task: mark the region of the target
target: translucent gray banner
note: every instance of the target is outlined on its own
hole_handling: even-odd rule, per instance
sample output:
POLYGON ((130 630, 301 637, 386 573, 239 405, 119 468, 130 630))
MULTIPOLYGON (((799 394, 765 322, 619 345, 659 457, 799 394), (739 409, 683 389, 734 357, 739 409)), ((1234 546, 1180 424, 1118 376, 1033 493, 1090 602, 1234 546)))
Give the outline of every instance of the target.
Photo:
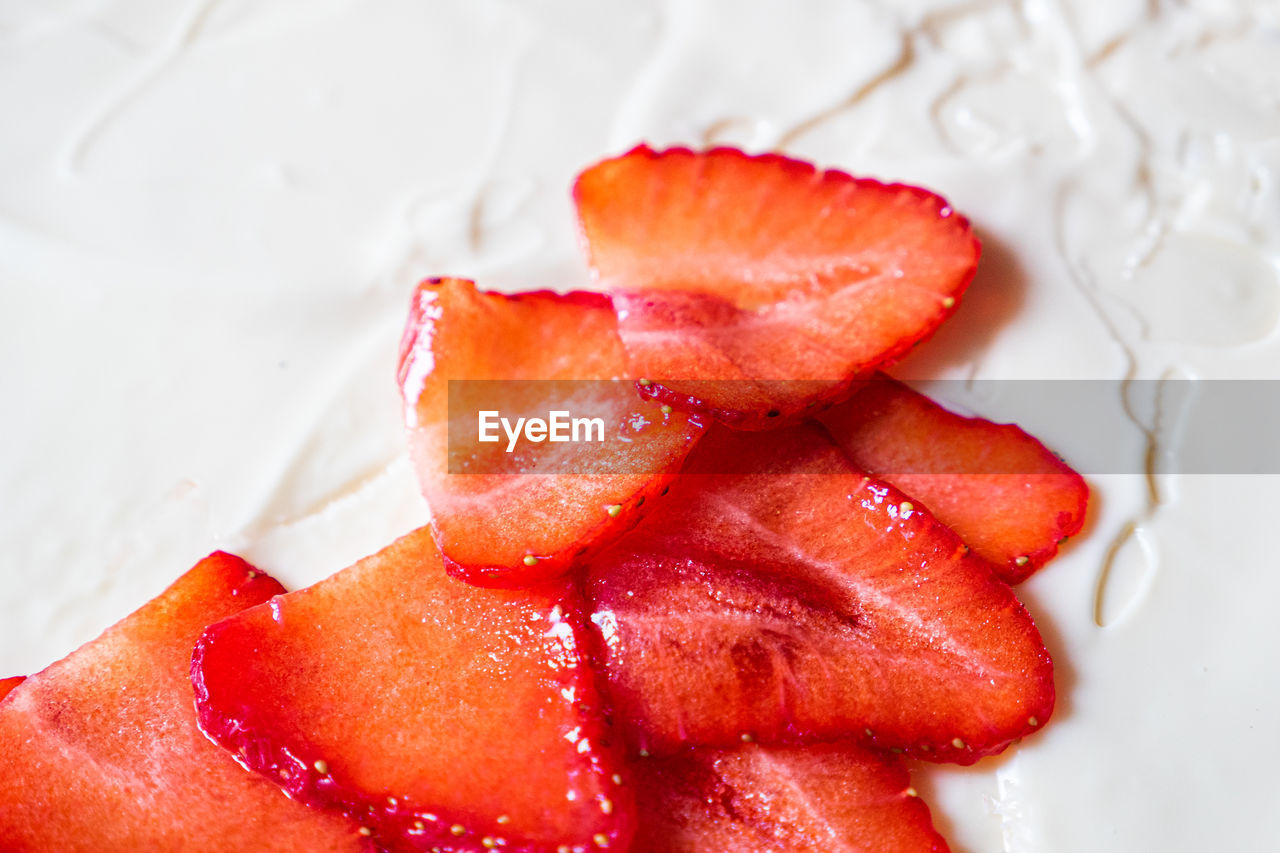
MULTIPOLYGON (((948 410, 1001 423, 1015 423, 1040 440, 1081 474, 1280 474, 1280 380, 1163 380, 944 380, 911 384, 948 410)), ((454 380, 449 382, 447 467, 451 473, 630 474, 651 472, 654 460, 626 449, 645 440, 645 429, 684 417, 643 396, 632 382, 624 380, 524 381, 454 380)), ((954 459, 939 450, 922 463, 918 457, 901 470, 876 473, 997 474, 1042 473, 1024 470, 1005 453, 987 458, 969 451, 954 459)), ((923 432, 904 435, 903 441, 932 441, 944 449, 957 425, 943 420, 923 432)), ((834 408, 858 406, 869 396, 862 391, 834 408)), ((811 411, 830 422, 824 405, 811 411)), ((806 390, 820 388, 822 383, 800 382, 806 390)), ((695 422, 711 422, 707 416, 695 416, 695 422)))

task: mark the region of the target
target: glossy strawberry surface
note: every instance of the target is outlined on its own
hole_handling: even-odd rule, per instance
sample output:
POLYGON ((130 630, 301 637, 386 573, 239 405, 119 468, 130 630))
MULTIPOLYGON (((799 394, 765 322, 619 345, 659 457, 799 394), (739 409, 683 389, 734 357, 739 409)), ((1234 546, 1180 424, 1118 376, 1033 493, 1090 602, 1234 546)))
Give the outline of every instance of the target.
POLYGON ((751 744, 728 750, 691 750, 665 758, 650 757, 636 762, 640 826, 633 849, 637 853, 756 853, 767 850, 800 853, 946 853, 948 846, 931 824, 929 810, 910 785, 908 771, 899 759, 844 744, 803 747, 767 747, 751 744))
POLYGON ((372 850, 353 823, 337 815, 319 813, 287 798, 276 786, 239 766, 228 753, 209 741, 197 727, 189 672, 192 646, 207 624, 264 601, 284 590, 274 581, 233 556, 216 552, 183 575, 169 589, 91 642, 17 686, 0 705, 0 848, 11 853, 133 853, 144 850, 216 853, 372 850))
POLYGON ((636 749, 667 753, 684 745, 727 746, 748 737, 763 743, 853 738, 927 759, 970 763, 1043 726, 1054 706, 1053 666, 1029 614, 986 562, 972 554, 956 535, 895 488, 858 472, 817 426, 805 426, 764 433, 714 431, 704 439, 663 504, 635 530, 591 564, 586 590, 603 646, 617 713, 636 749))
POLYGON ((833 438, 857 466, 898 487, 952 529, 1011 584, 1023 581, 1056 554, 1061 543, 1083 527, 1089 491, 1084 479, 1036 439, 1015 425, 957 415, 895 380, 879 375, 847 402, 819 416, 833 438))
POLYGON ((569 590, 509 591, 482 589, 448 577, 429 531, 422 528, 316 586, 282 596, 211 627, 200 640, 191 664, 200 724, 209 735, 302 803, 352 816, 383 851, 482 850, 556 851, 561 845, 626 849, 634 817, 630 788, 605 719, 574 596, 569 590))
POLYGON ((0 700, 2 700, 16 687, 25 680, 25 676, 13 676, 0 679, 0 700))
POLYGON ((697 422, 640 397, 630 380, 611 302, 601 294, 540 292, 509 295, 479 292, 468 280, 445 279, 425 282, 418 289, 403 340, 399 376, 406 408, 411 450, 436 535, 450 572, 477 584, 507 587, 525 586, 564 574, 590 552, 616 538, 639 520, 703 431, 697 422), (497 442, 480 442, 478 415, 487 410, 516 423, 519 416, 547 418, 551 411, 570 413, 565 417, 602 420, 601 441, 527 442, 512 447, 504 431, 497 442))
POLYGON ((750 156, 733 149, 655 151, 642 146, 589 168, 578 177, 574 192, 590 262, 599 284, 612 294, 633 375, 649 380, 648 393, 680 409, 705 412, 738 428, 761 429, 847 395, 860 376, 903 355, 951 314, 976 270, 980 248, 967 223, 943 198, 924 189, 851 176, 774 154, 750 156))

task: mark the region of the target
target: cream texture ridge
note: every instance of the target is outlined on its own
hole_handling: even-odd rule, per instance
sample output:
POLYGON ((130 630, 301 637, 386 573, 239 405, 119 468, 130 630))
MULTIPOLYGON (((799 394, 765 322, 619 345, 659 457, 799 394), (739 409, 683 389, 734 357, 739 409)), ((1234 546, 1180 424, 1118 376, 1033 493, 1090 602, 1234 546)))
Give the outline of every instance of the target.
POLYGON ((640 142, 777 150, 851 173, 929 186, 971 219, 985 245, 981 269, 954 319, 892 372, 905 379, 1089 379, 1114 383, 1114 418, 1063 417, 982 381, 954 404, 1024 426, 1070 460, 1103 441, 1135 460, 1127 472, 1088 472, 1094 500, 1084 533, 1020 590, 1056 660, 1059 703, 1052 726, 1004 755, 967 768, 913 766, 938 826, 959 853, 1114 853, 1267 849, 1274 840, 1280 730, 1275 523, 1280 475, 1165 474, 1176 461, 1185 394, 1128 394, 1130 388, 1186 388, 1179 380, 1280 379, 1280 4, 1275 2, 1084 0, 852 2, 438 2, 55 0, 0 4, 0 378, 5 441, 0 447, 0 676, 38 671, 142 604, 213 548, 235 551, 293 588, 321 579, 427 520, 405 447, 395 372, 398 340, 415 283, 426 275, 466 275, 490 290, 590 287, 568 190, 579 169, 640 142))

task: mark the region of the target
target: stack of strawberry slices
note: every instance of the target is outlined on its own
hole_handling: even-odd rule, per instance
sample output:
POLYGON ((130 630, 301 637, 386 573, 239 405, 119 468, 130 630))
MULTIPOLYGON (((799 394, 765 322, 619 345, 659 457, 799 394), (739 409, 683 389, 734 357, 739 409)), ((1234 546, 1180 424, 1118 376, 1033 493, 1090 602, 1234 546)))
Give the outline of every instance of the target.
POLYGON ((429 279, 415 293, 399 366, 411 447, 432 523, 311 588, 289 593, 236 557, 216 553, 94 642, 33 677, 0 681, 0 834, 6 850, 755 851, 946 851, 909 779, 904 758, 971 764, 1044 727, 1054 707, 1053 665, 1031 618, 1010 588, 1045 563, 1082 524, 1088 492, 1081 478, 1021 429, 958 416, 877 371, 929 336, 953 311, 975 272, 980 248, 965 220, 931 192, 825 172, 781 156, 639 148, 586 170, 574 189, 591 266, 604 293, 486 294, 464 279, 429 279), (483 440, 477 412, 588 414, 603 426, 600 441, 483 440))

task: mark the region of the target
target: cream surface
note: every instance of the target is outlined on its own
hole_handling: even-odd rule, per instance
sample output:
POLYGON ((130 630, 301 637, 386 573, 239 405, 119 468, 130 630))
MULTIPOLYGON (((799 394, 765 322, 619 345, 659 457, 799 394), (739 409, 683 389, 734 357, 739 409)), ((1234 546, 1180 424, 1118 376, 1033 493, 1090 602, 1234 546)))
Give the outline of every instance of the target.
POLYGON ((996 418, 1017 420, 1069 458, 1098 441, 1119 447, 1147 474, 1097 474, 1087 534, 1021 590, 1059 665, 1060 710, 1043 734, 973 769, 918 768, 918 784, 957 852, 1055 853, 1266 849, 1276 836, 1280 632, 1273 617, 1280 581, 1273 531, 1280 477, 1166 476, 1160 466, 1177 457, 1180 404, 1124 399, 1122 378, 1280 378, 1280 3, 1089 0, 834 2, 765 3, 403 2, 152 0, 14 2, 0 9, 0 382, 5 440, 0 447, 0 675, 35 671, 124 616, 214 547, 237 551, 294 587, 323 577, 426 520, 404 449, 393 367, 411 287, 423 275, 465 275, 492 289, 587 287, 567 188, 578 169, 640 141, 778 149, 848 171, 931 186, 972 219, 986 243, 982 270, 952 323, 896 370, 902 377, 1117 379, 1114 418, 1081 422, 990 393, 957 402, 996 418))

